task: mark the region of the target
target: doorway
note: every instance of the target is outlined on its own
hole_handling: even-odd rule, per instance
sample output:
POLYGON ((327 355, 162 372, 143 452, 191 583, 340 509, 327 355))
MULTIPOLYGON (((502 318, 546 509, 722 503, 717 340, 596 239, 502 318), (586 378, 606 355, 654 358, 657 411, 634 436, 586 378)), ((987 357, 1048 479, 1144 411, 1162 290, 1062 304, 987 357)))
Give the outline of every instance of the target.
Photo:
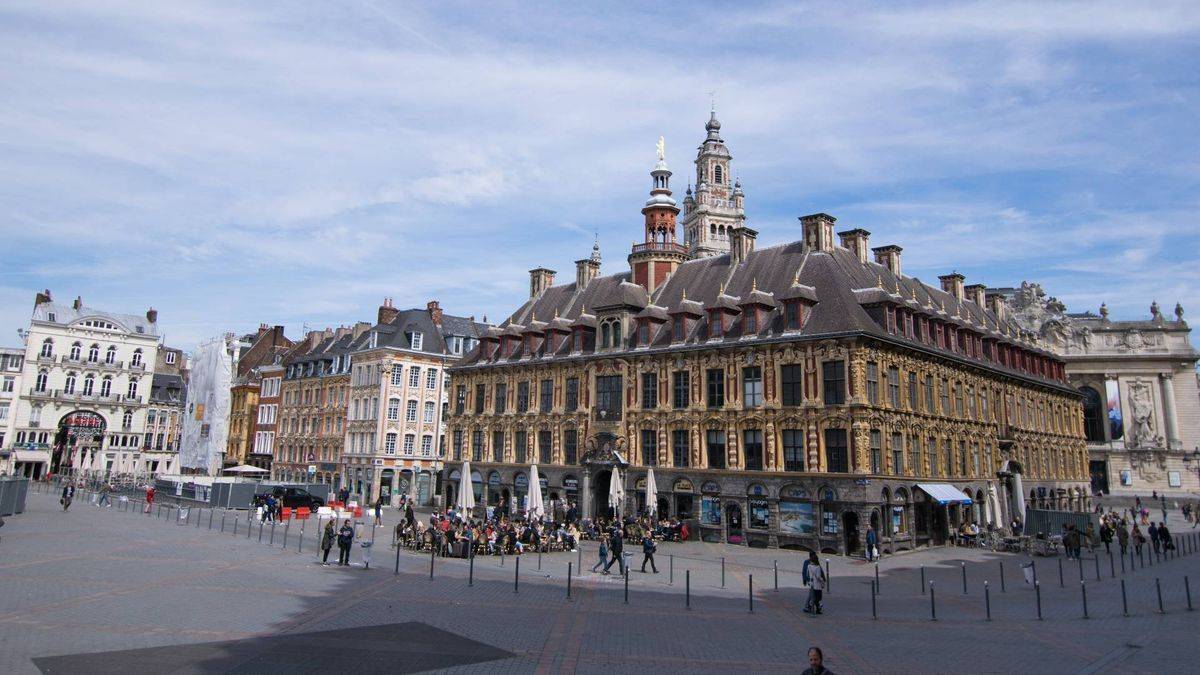
POLYGON ((859 516, 857 512, 851 511, 845 511, 842 516, 842 523, 844 536, 845 552, 846 555, 852 555, 860 550, 859 529, 859 516))
POLYGON ((609 493, 612 474, 611 470, 601 470, 596 473, 593 485, 593 507, 592 511, 595 515, 595 519, 613 520, 614 511, 609 505, 609 493))
POLYGON ((1107 466, 1107 462, 1104 460, 1091 460, 1089 464, 1090 482, 1092 494, 1109 494, 1109 489, 1107 466))
POLYGON ((947 506, 939 504, 933 504, 931 512, 931 537, 933 545, 942 545, 946 543, 948 535, 948 526, 949 522, 947 506))
POLYGON ((726 536, 727 543, 732 544, 742 544, 744 540, 743 527, 742 510, 739 504, 735 503, 731 503, 726 506, 725 513, 727 527, 726 536))

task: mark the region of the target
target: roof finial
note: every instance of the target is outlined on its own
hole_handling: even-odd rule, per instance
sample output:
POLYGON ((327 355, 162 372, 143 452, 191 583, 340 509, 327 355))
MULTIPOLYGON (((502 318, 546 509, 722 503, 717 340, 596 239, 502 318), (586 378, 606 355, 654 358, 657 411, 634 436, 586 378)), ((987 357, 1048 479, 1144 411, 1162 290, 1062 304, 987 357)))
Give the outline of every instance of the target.
POLYGON ((687 300, 686 288, 685 287, 682 291, 682 295, 681 302, 686 302, 687 300))
POLYGON ((883 288, 882 278, 880 273, 879 275, 877 272, 877 287, 881 289, 883 288))
POLYGON ((800 270, 801 269, 797 268, 792 281, 792 286, 800 285, 800 270))
POLYGON ((559 310, 557 306, 556 305, 554 312, 554 319, 558 319, 559 317, 559 310))
POLYGON ((751 291, 753 292, 757 292, 757 282, 756 278, 752 278, 752 287, 751 291))
POLYGON ((657 154, 657 158, 659 162, 665 162, 665 139, 661 134, 656 145, 657 154))
POLYGON ((719 296, 725 294, 725 283, 721 283, 719 290, 719 296))

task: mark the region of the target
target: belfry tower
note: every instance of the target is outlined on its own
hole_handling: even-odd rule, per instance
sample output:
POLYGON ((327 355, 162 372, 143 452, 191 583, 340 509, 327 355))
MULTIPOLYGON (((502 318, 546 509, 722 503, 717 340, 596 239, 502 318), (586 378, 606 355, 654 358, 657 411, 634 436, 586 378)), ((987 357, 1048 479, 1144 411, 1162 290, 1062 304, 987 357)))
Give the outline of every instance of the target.
POLYGON ((664 142, 661 136, 658 142, 658 160, 652 172, 652 191, 642 210, 644 217, 644 242, 633 244, 629 260, 633 282, 646 288, 652 294, 688 256, 686 247, 676 241, 676 219, 680 210, 672 196, 669 184, 671 173, 666 166, 664 142))
POLYGON ((699 147, 696 161, 696 187, 694 195, 690 184, 684 199, 684 239, 689 255, 694 258, 716 255, 729 252, 731 231, 743 227, 745 222, 744 195, 739 180, 735 180, 731 171, 731 155, 720 134, 721 125, 713 108, 706 126, 707 137, 699 147))

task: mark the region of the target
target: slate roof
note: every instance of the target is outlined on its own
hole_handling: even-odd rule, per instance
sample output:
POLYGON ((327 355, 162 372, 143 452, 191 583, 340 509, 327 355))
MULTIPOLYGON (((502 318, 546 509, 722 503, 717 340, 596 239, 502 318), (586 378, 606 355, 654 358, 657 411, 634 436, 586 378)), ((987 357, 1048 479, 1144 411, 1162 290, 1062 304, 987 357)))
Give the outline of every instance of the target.
MULTIPOLYGON (((529 300, 500 325, 505 328, 512 325, 525 326, 534 315, 539 319, 557 316, 575 326, 595 327, 597 320, 618 311, 628 311, 630 316, 658 316, 705 310, 682 347, 731 343, 742 344, 752 340, 784 339, 784 302, 800 300, 812 308, 800 332, 788 332, 788 340, 862 334, 931 350, 931 345, 890 333, 869 314, 869 307, 883 303, 898 306, 1048 358, 1054 355, 1017 340, 1021 328, 1013 319, 1000 320, 988 309, 910 277, 893 274, 886 266, 872 261, 863 263, 852 251, 838 246, 829 251, 811 250, 800 241, 754 250, 736 266, 728 254, 685 261, 650 298, 642 287, 629 283, 629 272, 595 278, 582 290, 574 282, 549 288, 529 300), (743 337, 739 320, 719 338, 707 337, 708 310, 718 307, 734 313, 746 312, 751 302, 763 309, 760 333, 743 337), (589 316, 579 317, 584 308, 589 316)), ((679 349, 682 345, 672 342, 670 322, 657 328, 649 349, 679 349)), ((565 340, 561 350, 538 359, 570 358, 570 342, 565 340)), ((464 365, 497 363, 481 359, 481 348, 464 360, 464 365)), ((637 351, 647 347, 634 347, 635 331, 629 330, 624 350, 637 351)), ((529 357, 519 350, 499 362, 516 362, 529 357)), ((998 363, 986 362, 988 367, 1004 370, 998 363)))
POLYGON ((63 304, 55 302, 43 302, 36 305, 33 312, 32 319, 38 321, 51 322, 50 315, 54 315, 53 323, 68 325, 77 321, 92 318, 104 319, 120 326, 130 333, 150 335, 157 335, 157 324, 149 321, 146 316, 116 313, 92 308, 85 306, 75 309, 72 304, 63 304))
POLYGON ((427 309, 400 310, 393 320, 387 323, 379 323, 352 341, 349 351, 358 351, 370 348, 370 335, 373 331, 377 335, 375 347, 389 347, 412 350, 410 334, 417 333, 422 334, 421 347, 418 351, 453 356, 447 344, 447 338, 456 336, 466 338, 478 339, 490 328, 487 324, 476 322, 469 318, 442 314, 440 326, 435 324, 432 317, 427 309))

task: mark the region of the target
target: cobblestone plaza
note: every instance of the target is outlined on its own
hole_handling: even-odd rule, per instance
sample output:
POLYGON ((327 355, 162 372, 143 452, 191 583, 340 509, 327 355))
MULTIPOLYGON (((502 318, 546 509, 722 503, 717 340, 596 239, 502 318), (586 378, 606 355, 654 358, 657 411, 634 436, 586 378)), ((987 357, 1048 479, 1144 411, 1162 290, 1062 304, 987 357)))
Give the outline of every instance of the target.
POLYGON ((311 526, 301 541, 292 527, 283 549, 283 529, 245 532, 245 512, 192 512, 185 523, 172 511, 142 516, 137 507, 99 510, 82 500, 64 514, 51 494, 34 493, 26 513, 8 520, 0 547, 0 667, 6 672, 241 672, 327 670, 411 672, 446 668, 462 672, 661 671, 796 671, 810 645, 820 645, 833 672, 1184 672, 1200 653, 1193 638, 1199 615, 1189 612, 1184 577, 1198 573, 1193 533, 1177 526, 1183 556, 1130 571, 1128 561, 1086 555, 1082 565, 1066 560, 1061 583, 1056 558, 1037 558, 1043 620, 1037 620, 1036 592, 1019 578, 1023 556, 953 548, 902 554, 882 560, 873 620, 871 589, 874 566, 841 557, 830 557, 831 583, 824 616, 804 615, 798 554, 700 543, 662 545, 658 575, 640 573, 635 555, 627 595, 620 575, 574 577, 567 597, 567 565, 594 565, 595 549, 589 542, 579 554, 547 554, 522 556, 518 587, 515 558, 477 557, 472 571, 466 561, 437 558, 430 578, 430 557, 388 548, 388 530, 380 527, 371 569, 363 570, 358 546, 351 569, 318 566, 311 526), (931 620, 930 596, 921 592, 921 566, 935 596, 937 622, 931 620), (1123 617, 1120 580, 1125 579, 1129 617, 1123 617), (1086 585, 1088 619, 1084 619, 1080 570, 1086 585), (991 621, 987 620, 983 582, 988 581, 991 621), (1165 611, 1158 613, 1157 579, 1165 611), (748 590, 753 575, 753 612, 748 590))

